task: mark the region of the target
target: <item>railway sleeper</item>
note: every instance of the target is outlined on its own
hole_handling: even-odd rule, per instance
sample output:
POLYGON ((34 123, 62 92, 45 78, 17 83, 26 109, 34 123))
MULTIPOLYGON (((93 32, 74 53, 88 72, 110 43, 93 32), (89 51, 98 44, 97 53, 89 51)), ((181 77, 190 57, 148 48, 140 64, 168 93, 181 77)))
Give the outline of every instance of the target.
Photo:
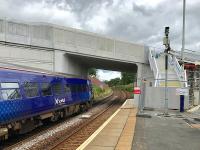
POLYGON ((8 128, 4 127, 0 127, 0 140, 4 140, 8 139, 8 128))

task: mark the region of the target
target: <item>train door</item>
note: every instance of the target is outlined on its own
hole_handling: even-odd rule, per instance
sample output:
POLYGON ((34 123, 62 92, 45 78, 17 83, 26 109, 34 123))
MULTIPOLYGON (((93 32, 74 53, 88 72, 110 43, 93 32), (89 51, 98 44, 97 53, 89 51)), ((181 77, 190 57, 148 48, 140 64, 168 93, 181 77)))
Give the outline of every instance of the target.
POLYGON ((64 92, 66 96, 66 103, 69 104, 72 100, 72 95, 71 91, 70 84, 66 83, 64 83, 64 92))
POLYGON ((92 84, 90 80, 88 80, 87 83, 88 87, 89 97, 90 100, 94 99, 93 89, 92 88, 92 84))
POLYGON ((62 82, 56 82, 52 84, 52 88, 54 96, 54 99, 55 105, 64 105, 66 101, 66 98, 64 94, 63 86, 62 82))

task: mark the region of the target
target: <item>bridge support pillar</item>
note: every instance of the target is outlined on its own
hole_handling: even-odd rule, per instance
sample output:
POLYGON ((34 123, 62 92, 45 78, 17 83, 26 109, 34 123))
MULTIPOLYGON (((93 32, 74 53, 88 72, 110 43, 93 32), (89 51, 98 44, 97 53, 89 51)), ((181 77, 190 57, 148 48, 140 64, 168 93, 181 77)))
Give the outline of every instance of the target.
POLYGON ((138 88, 139 86, 141 90, 141 94, 139 95, 134 95, 134 98, 138 105, 141 104, 144 106, 145 104, 145 91, 147 84, 148 83, 152 81, 153 79, 153 73, 150 68, 150 65, 142 64, 137 64, 137 79, 136 83, 138 88), (143 102, 138 102, 141 101, 143 102))

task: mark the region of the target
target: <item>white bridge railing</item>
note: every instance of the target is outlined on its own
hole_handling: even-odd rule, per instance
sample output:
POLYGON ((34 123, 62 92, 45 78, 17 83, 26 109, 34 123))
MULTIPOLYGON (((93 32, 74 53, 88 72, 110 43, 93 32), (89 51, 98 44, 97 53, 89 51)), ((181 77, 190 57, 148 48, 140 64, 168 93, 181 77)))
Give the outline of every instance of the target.
MULTIPOLYGON (((178 79, 184 87, 187 87, 187 80, 186 71, 180 66, 176 57, 169 55, 169 59, 168 64, 175 70, 175 74, 168 74, 168 77, 172 78, 177 75, 178 79)), ((156 57, 160 57, 157 55, 159 54, 154 51, 156 50, 149 50, 149 60, 150 66, 153 72, 155 79, 154 87, 155 85, 155 87, 160 85, 160 79, 164 79, 164 75, 166 74, 159 73, 159 71, 156 60, 156 57)))
POLYGON ((155 57, 156 54, 154 52, 156 51, 149 50, 149 60, 150 66, 153 71, 155 79, 155 84, 154 82, 155 85, 153 86, 156 86, 160 83, 157 82, 159 82, 158 77, 159 79, 159 72, 158 67, 156 62, 155 57))
POLYGON ((186 70, 183 69, 185 68, 182 68, 178 62, 177 58, 173 56, 169 56, 169 62, 168 63, 174 67, 176 74, 181 83, 183 83, 184 87, 187 87, 187 81, 186 70))

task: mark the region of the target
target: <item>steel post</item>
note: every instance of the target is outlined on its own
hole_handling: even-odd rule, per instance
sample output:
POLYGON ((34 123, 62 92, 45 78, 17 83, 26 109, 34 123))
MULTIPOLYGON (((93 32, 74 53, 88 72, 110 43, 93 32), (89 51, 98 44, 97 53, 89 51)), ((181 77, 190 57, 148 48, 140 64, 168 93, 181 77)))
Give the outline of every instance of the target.
POLYGON ((167 86, 168 78, 168 54, 166 50, 165 61, 165 115, 169 114, 168 113, 168 84, 167 86))
POLYGON ((199 91, 199 96, 198 105, 200 105, 200 70, 198 70, 199 78, 199 87, 198 85, 199 89, 198 87, 199 91))
POLYGON ((183 20, 182 33, 182 43, 181 56, 181 60, 182 66, 184 66, 183 55, 183 54, 185 47, 185 8, 186 0, 183 0, 183 20))

